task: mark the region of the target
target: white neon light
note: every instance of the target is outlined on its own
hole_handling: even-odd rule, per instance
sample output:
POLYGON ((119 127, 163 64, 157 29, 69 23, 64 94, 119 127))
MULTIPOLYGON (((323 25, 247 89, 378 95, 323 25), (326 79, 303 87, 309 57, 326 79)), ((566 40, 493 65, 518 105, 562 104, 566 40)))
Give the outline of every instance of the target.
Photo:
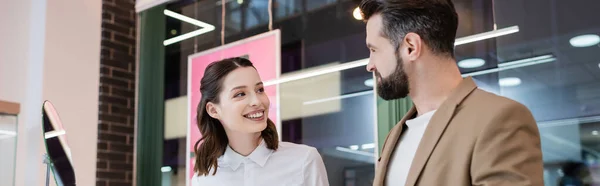
POLYGON ((161 172, 166 173, 167 172, 171 172, 172 170, 173 169, 169 166, 163 166, 165 167, 161 167, 161 172))
POLYGON ((499 63, 497 68, 494 68, 470 73, 462 74, 463 77, 472 76, 476 76, 486 74, 494 73, 510 69, 513 69, 528 66, 534 65, 551 62, 556 61, 556 58, 551 55, 545 55, 536 57, 529 58, 501 63, 499 63))
POLYGON ((535 61, 539 61, 553 58, 553 56, 551 55, 544 55, 540 56, 529 58, 518 60, 507 62, 500 63, 499 62, 498 67, 504 67, 515 66, 523 64, 527 64, 527 63, 535 61))
POLYGON ((516 77, 506 77, 504 78, 500 78, 499 81, 499 85, 503 87, 508 87, 517 86, 521 84, 522 82, 520 78, 516 77))
POLYGON ((457 63, 459 67, 464 68, 475 68, 483 66, 485 64, 485 60, 484 60, 480 58, 469 58, 471 59, 466 59, 462 60, 457 63))
POLYGON ((286 75, 282 75, 281 78, 271 80, 264 82, 264 85, 267 86, 283 83, 296 80, 308 78, 325 74, 335 72, 367 65, 368 61, 368 59, 361 59, 363 60, 359 60, 352 62, 344 63, 339 65, 323 68, 313 70, 309 70, 296 74, 286 75))
POLYGON ((456 39, 455 42, 455 46, 474 42, 483 40, 502 36, 514 33, 519 32, 519 27, 517 26, 512 26, 505 28, 491 31, 483 33, 473 35, 461 38, 456 39))
POLYGON ((203 28, 172 38, 168 39, 163 42, 164 47, 165 46, 185 40, 211 31, 215 30, 215 26, 180 14, 174 12, 169 10, 164 10, 164 15, 192 24, 203 28))
POLYGON ((371 149, 375 148, 375 144, 373 143, 367 143, 369 144, 365 144, 361 145, 361 148, 364 149, 371 149))
POLYGON ((365 91, 348 94, 337 96, 320 99, 303 102, 303 105, 308 105, 320 103, 329 101, 338 100, 354 97, 365 95, 367 95, 373 93, 373 90, 367 90, 369 91, 365 91))
POLYGON ((55 137, 66 134, 66 131, 62 130, 57 130, 59 131, 54 131, 46 132, 44 135, 45 139, 47 139, 55 137))
POLYGON ((373 153, 363 151, 353 150, 348 148, 342 147, 338 147, 340 146, 336 147, 336 150, 343 152, 344 152, 360 155, 371 157, 375 157, 375 154, 373 153))
POLYGON ((587 35, 582 35, 571 38, 569 42, 574 47, 588 47, 596 45, 598 45, 599 42, 600 44, 600 36, 593 34, 585 34, 587 35))

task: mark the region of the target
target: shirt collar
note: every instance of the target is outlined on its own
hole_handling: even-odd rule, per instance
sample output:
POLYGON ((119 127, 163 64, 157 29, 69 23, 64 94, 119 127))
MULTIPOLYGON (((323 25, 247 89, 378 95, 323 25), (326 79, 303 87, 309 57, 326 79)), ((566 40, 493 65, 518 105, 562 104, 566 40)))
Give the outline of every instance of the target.
POLYGON ((249 155, 245 157, 241 155, 236 152, 228 145, 226 150, 223 156, 221 157, 225 164, 226 165, 232 168, 234 171, 238 169, 240 165, 245 159, 249 159, 257 164, 263 168, 266 163, 266 162, 270 156, 272 154, 273 150, 268 148, 263 138, 257 148, 249 155))

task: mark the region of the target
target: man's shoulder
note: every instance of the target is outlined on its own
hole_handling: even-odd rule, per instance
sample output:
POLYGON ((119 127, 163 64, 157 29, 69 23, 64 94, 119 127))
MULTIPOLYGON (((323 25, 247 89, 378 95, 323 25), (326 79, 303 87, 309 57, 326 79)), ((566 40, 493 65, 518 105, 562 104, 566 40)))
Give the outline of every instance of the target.
POLYGON ((516 109, 522 111, 529 111, 526 106, 512 99, 489 92, 476 88, 471 95, 466 98, 462 105, 468 107, 477 107, 482 111, 494 111, 511 110, 516 109))

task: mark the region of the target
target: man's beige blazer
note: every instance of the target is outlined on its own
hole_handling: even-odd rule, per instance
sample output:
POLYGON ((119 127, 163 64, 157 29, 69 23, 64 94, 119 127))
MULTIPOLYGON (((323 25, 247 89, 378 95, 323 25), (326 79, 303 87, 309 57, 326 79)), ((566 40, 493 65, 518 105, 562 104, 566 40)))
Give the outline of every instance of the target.
MULTIPOLYGON (((538 128, 532 115, 526 107, 512 100, 483 91, 478 89, 470 77, 464 79, 448 98, 437 110, 431 119, 420 143, 411 165, 406 185, 433 186, 465 186, 469 185, 486 186, 543 186, 543 162, 538 128)), ((403 153, 395 150, 400 138, 405 121, 415 117, 417 110, 413 107, 407 114, 391 131, 388 135, 377 163, 373 186, 379 186, 384 185, 386 177, 395 175, 386 175, 393 153, 403 153)), ((392 185, 402 185, 402 183, 395 183, 392 185)))

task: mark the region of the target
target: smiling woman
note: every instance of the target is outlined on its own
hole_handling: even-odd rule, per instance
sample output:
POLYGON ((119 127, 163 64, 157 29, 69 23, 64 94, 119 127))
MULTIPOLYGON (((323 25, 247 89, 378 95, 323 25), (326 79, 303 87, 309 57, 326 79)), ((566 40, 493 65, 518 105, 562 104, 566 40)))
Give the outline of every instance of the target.
POLYGON ((194 170, 196 174, 192 179, 192 185, 273 185, 312 185, 319 186, 328 185, 327 176, 322 158, 314 147, 284 142, 279 142, 277 131, 274 124, 268 117, 270 101, 264 90, 264 85, 255 68, 249 60, 244 58, 229 58, 210 64, 206 69, 201 82, 200 90, 202 97, 197 110, 197 122, 202 138, 196 142, 195 147, 196 160, 194 170), (259 175, 270 175, 270 177, 259 177, 259 175))

